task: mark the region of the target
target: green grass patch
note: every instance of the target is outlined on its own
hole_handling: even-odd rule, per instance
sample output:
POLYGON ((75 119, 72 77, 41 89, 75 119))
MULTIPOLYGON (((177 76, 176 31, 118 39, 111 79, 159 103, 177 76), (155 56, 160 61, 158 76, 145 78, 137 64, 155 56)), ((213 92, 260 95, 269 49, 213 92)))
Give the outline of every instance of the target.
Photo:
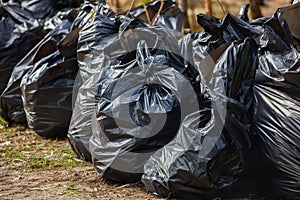
POLYGON ((7 169, 20 171, 25 170, 46 170, 67 169, 71 169, 75 167, 80 165, 84 166, 85 164, 83 160, 78 159, 74 152, 72 151, 70 146, 67 140, 50 140, 43 138, 39 136, 35 133, 23 127, 15 126, 17 127, 7 127, 5 121, 0 118, 0 159, 7 169))
POLYGON ((1 118, 0 119, 0 126, 4 126, 7 125, 6 121, 1 118))

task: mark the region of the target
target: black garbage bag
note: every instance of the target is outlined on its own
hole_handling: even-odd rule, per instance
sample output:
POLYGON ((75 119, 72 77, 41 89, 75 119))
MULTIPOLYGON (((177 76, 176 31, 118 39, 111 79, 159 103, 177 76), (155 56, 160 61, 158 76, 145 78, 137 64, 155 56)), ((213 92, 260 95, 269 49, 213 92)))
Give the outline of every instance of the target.
POLYGON ((78 9, 71 8, 69 9, 65 9, 61 11, 58 11, 54 16, 43 21, 41 23, 44 30, 44 31, 48 33, 53 30, 58 26, 63 23, 63 21, 67 19, 70 20, 74 21, 78 15, 80 10, 78 9))
MULTIPOLYGON (((140 6, 130 11, 129 14, 132 18, 138 19, 148 23, 158 25, 175 30, 181 32, 183 28, 183 14, 178 7, 175 0, 165 0, 163 1, 157 0, 150 3, 146 4, 146 10, 144 6, 140 6), (148 16, 147 17, 146 11, 147 9, 148 16), (160 13, 158 13, 159 11, 160 9, 160 13)), ((126 14, 128 13, 123 13, 126 14)))
POLYGON ((195 67, 187 62, 179 55, 180 51, 178 43, 179 32, 159 27, 149 27, 145 24, 125 18, 121 24, 117 24, 117 31, 102 52, 98 52, 99 62, 105 64, 99 75, 100 84, 98 88, 96 109, 92 119, 92 128, 93 134, 89 143, 94 165, 100 175, 105 178, 119 182, 134 182, 139 181, 143 172, 144 163, 148 160, 150 155, 173 139, 179 129, 182 119, 187 115, 199 109, 198 98, 196 94, 201 94, 198 86, 199 74, 195 67))
POLYGON ((248 161, 249 148, 251 144, 249 133, 250 129, 253 99, 251 91, 257 64, 257 46, 254 40, 249 38, 241 43, 235 42, 230 45, 223 54, 220 54, 220 48, 224 48, 223 46, 213 51, 201 62, 199 67, 202 83, 206 88, 203 92, 205 98, 200 103, 200 110, 186 117, 176 137, 168 144, 151 156, 149 160, 145 165, 145 170, 142 181, 148 190, 163 197, 166 197, 172 194, 181 199, 212 199, 217 197, 226 198, 230 198, 242 196, 251 190, 257 190, 247 185, 249 180, 245 180, 244 185, 240 180, 243 176, 248 178, 246 170, 248 161))
POLYGON ((57 50, 55 52, 45 57, 38 62, 26 73, 22 79, 21 84, 22 95, 24 107, 28 124, 28 126, 41 136, 54 138, 66 136, 70 116, 72 111, 71 108, 72 87, 75 79, 78 68, 76 56, 71 57, 67 57, 57 50))
MULTIPOLYGON (((80 68, 75 86, 76 90, 74 90, 73 98, 75 101, 68 136, 70 143, 77 154, 86 160, 91 161, 91 155, 89 151, 89 140, 92 135, 92 130, 91 123, 92 115, 96 106, 95 97, 97 92, 98 86, 103 83, 97 80, 97 76, 102 69, 102 64, 98 62, 98 51, 104 51, 108 44, 107 40, 111 40, 113 34, 115 35, 118 31, 120 25, 115 22, 111 22, 110 20, 106 20, 105 15, 113 16, 113 13, 106 7, 102 7, 99 13, 96 13, 95 17, 81 30, 78 43, 78 54, 79 66, 80 68), (92 47, 87 48, 87 44, 92 47)), ((165 8, 161 14, 154 23, 160 26, 174 30, 181 26, 179 22, 175 25, 173 23, 173 19, 180 16, 177 11, 173 1, 169 1, 164 4, 165 8)), ((145 12, 144 8, 135 8, 131 13, 131 16, 139 18, 145 12)), ((153 11, 153 9, 159 9, 159 2, 157 1, 148 5, 148 9, 153 11)), ((102 78, 107 79, 107 75, 102 78)))
POLYGON ((20 62, 15 66, 10 79, 8 83, 6 88, 0 97, 0 114, 9 122, 20 124, 26 123, 26 120, 23 108, 23 105, 21 97, 21 91, 19 86, 22 78, 32 66, 35 63, 44 57, 54 52, 57 48, 57 44, 63 39, 65 35, 69 33, 70 28, 72 24, 77 17, 80 10, 70 9, 62 12, 58 12, 56 16, 45 21, 43 28, 45 32, 49 32, 20 62))
POLYGON ((52 17, 59 11, 66 8, 75 8, 80 6, 82 2, 81 0, 23 0, 19 2, 22 8, 31 12, 36 19, 44 19, 52 17))
MULTIPOLYGON (((233 41, 244 41, 247 37, 252 38, 258 41, 261 34, 261 30, 255 26, 253 26, 241 19, 230 14, 226 15, 223 20, 221 20, 212 16, 203 14, 197 14, 197 20, 198 24, 203 27, 205 31, 203 32, 194 33, 192 37, 196 40, 199 40, 197 49, 193 53, 201 52, 201 54, 206 51, 208 54, 212 50, 217 48, 221 45, 233 41)), ((197 57, 196 60, 200 60, 197 57)))
POLYGON ((295 5, 287 8, 279 9, 273 17, 263 27, 263 34, 261 38, 261 54, 259 58, 259 68, 256 77, 254 91, 255 98, 254 129, 259 138, 261 154, 261 176, 264 181, 268 197, 271 199, 299 199, 300 195, 300 150, 299 146, 300 140, 300 76, 300 55, 296 48, 296 37, 290 33, 297 29, 292 25, 297 22, 294 17, 299 18, 300 8, 300 4, 295 5), (293 20, 284 19, 288 16, 293 16, 293 20))
POLYGON ((160 26, 161 26, 175 30, 179 32, 183 32, 184 26, 184 16, 180 9, 178 8, 176 4, 174 4, 169 7, 163 10, 154 21, 154 24, 160 26))
POLYGON ((34 19, 32 15, 28 12, 21 9, 15 5, 11 4, 4 3, 0 3, 0 30, 1 34, 0 43, 0 93, 1 95, 6 86, 8 82, 14 67, 42 38, 44 34, 37 20, 34 19))
POLYGON ((78 71, 77 52, 77 44, 78 34, 81 28, 81 23, 88 20, 90 18, 89 14, 92 7, 91 6, 89 10, 83 9, 81 12, 71 25, 65 30, 67 34, 65 36, 57 45, 57 47, 54 52, 44 57, 35 63, 33 65, 23 77, 21 81, 21 85, 22 97, 28 125, 31 128, 37 133, 42 136, 52 138, 59 138, 66 137, 72 112, 72 94, 74 82, 78 71))
POLYGON ((95 97, 98 83, 94 79, 94 75, 100 71, 100 65, 97 63, 90 64, 91 60, 97 60, 98 55, 92 53, 93 45, 100 47, 105 46, 107 42, 106 39, 110 38, 110 34, 114 33, 116 32, 115 27, 102 21, 108 16, 112 17, 114 15, 108 7, 108 6, 101 3, 97 13, 94 13, 89 22, 80 30, 79 34, 77 55, 79 63, 79 71, 75 81, 73 93, 73 112, 70 123, 68 134, 68 138, 73 150, 77 155, 86 160, 91 161, 91 156, 88 145, 92 133, 91 126, 91 120, 92 114, 96 106, 95 97), (87 48, 87 44, 92 47, 87 48))
POLYGON ((57 50, 57 46, 62 39, 69 33, 75 16, 74 17, 70 10, 70 13, 62 18, 59 18, 60 22, 55 26, 53 30, 48 33, 19 63, 15 66, 10 79, 8 83, 6 88, 0 97, 0 114, 2 118, 6 120, 9 124, 13 123, 20 124, 27 124, 22 98, 20 86, 21 81, 24 75, 39 61, 45 57, 53 53, 57 50))

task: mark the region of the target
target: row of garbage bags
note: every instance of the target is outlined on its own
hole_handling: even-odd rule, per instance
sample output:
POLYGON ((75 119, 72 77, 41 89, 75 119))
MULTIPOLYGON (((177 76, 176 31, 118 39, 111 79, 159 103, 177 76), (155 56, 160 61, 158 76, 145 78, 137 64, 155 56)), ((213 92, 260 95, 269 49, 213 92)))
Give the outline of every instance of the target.
POLYGON ((152 2, 119 15, 114 14, 105 4, 95 1, 44 1, 29 0, 1 3, 0 11, 0 72, 0 114, 9 124, 26 124, 38 134, 48 138, 63 138, 67 136, 74 151, 85 160, 91 161, 100 175, 107 179, 124 183, 142 181, 147 190, 163 197, 173 195, 177 198, 188 199, 233 198, 255 196, 273 199, 300 199, 300 156, 299 152, 300 132, 300 31, 298 22, 300 3, 278 9, 272 17, 248 21, 246 10, 240 18, 227 14, 223 20, 202 14, 197 15, 197 21, 205 31, 184 35, 179 32, 183 29, 183 17, 174 0, 152 2))

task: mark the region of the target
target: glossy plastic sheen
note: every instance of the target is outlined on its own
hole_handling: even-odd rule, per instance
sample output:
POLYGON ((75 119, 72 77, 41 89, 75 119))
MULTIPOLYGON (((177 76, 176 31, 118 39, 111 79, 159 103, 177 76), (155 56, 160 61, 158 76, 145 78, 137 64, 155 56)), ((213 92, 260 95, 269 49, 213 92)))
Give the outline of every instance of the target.
POLYGON ((300 61, 299 44, 299 21, 294 19, 300 17, 300 3, 288 7, 279 9, 271 19, 264 24, 263 29, 263 33, 260 41, 261 47, 261 54, 259 60, 259 68, 256 77, 254 92, 255 98, 254 129, 259 138, 259 145, 261 152, 261 156, 260 160, 263 179, 266 187, 267 194, 270 199, 300 199, 300 94, 300 61))
MULTIPOLYGON (((86 160, 91 161, 91 156, 89 150, 89 140, 92 134, 92 129, 91 124, 92 114, 95 108, 95 97, 98 86, 101 85, 103 80, 110 78, 104 74, 100 81, 96 80, 96 75, 100 73, 104 64, 98 61, 98 53, 104 51, 116 36, 119 30, 120 22, 112 21, 105 17, 108 15, 112 18, 113 14, 107 7, 108 6, 101 5, 94 17, 90 21, 79 33, 78 49, 79 71, 73 95, 74 107, 68 135, 69 140, 73 148, 78 155, 86 160)), ((155 19, 155 14, 158 10, 160 6, 160 1, 155 1, 146 5, 147 10, 150 14, 150 18, 154 20, 154 23, 162 27, 174 30, 180 30, 182 22, 181 17, 182 16, 173 0, 165 1, 161 14, 155 19)), ((133 9, 128 16, 147 22, 144 6, 133 9)))
POLYGON ((23 105, 21 94, 20 84, 23 77, 38 61, 47 56, 53 53, 57 50, 57 45, 69 32, 71 26, 74 19, 67 13, 60 13, 58 19, 58 16, 50 19, 52 26, 48 25, 46 29, 50 31, 30 52, 15 66, 9 81, 6 88, 0 97, 0 111, 1 117, 5 119, 8 123, 23 124, 27 124, 27 122, 24 110, 23 105), (49 30, 53 28, 52 32, 49 30))
POLYGON ((78 69, 77 54, 76 54, 78 34, 81 27, 89 18, 88 14, 89 14, 92 7, 86 9, 84 4, 83 8, 76 19, 67 27, 60 27, 66 30, 67 34, 65 36, 58 44, 54 52, 46 56, 34 64, 32 68, 26 73, 22 79, 21 84, 22 97, 27 120, 29 127, 42 136, 52 138, 59 138, 66 137, 72 112, 72 97, 74 81, 77 75, 78 69))
POLYGON ((6 4, 0 4, 0 30, 1 34, 0 41, 0 93, 1 95, 6 86, 8 82, 14 67, 42 38, 44 35, 40 26, 38 22, 30 13, 15 6, 16 5, 6 4))
POLYGON ((207 65, 203 68, 200 68, 200 72, 207 70, 206 68, 213 68, 212 71, 219 72, 214 74, 209 82, 210 84, 222 82, 226 89, 226 97, 218 93, 223 90, 217 85, 207 92, 210 96, 205 100, 213 103, 209 107, 203 100, 199 111, 186 117, 175 139, 153 155, 145 165, 145 170, 142 180, 147 189, 158 194, 159 196, 166 197, 171 193, 177 197, 183 199, 203 199, 219 197, 225 198, 229 198, 241 196, 246 193, 254 192, 251 184, 249 180, 246 169, 249 164, 249 160, 248 155, 250 150, 249 129, 251 122, 251 105, 253 102, 251 96, 251 86, 253 82, 256 67, 257 53, 257 47, 254 40, 250 39, 246 39, 243 43, 232 43, 218 59, 215 64, 211 66, 207 65), (226 112, 226 118, 221 119, 222 114, 219 112, 226 112), (249 183, 249 188, 245 188, 245 183, 249 183), (227 102, 227 106, 222 105, 222 102, 227 102), (220 122, 224 120, 224 124, 220 122))

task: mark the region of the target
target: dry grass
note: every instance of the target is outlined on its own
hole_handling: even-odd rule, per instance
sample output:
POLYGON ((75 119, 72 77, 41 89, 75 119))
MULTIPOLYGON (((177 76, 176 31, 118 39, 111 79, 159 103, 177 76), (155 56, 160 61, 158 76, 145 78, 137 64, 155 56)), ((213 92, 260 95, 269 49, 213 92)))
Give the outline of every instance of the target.
POLYGON ((0 187, 0 199, 80 199, 159 199, 143 190, 143 186, 139 183, 133 184, 122 185, 109 182, 102 179, 98 176, 91 163, 85 162, 77 158, 70 148, 67 140, 48 140, 39 136, 32 131, 19 126, 8 128, 3 120, 0 118, 0 187))
MULTIPOLYGON (((141 184, 118 185, 105 181, 99 177, 91 164, 78 159, 69 146, 67 140, 47 140, 37 135, 32 131, 19 126, 8 128, 3 120, 0 117, 0 199, 99 199, 159 199, 144 191, 141 184)), ((190 24, 192 24, 192 31, 197 31, 201 28, 197 25, 195 15, 204 11, 204 0, 197 1, 189 0, 189 9, 188 11, 190 24)), ((263 16, 271 16, 278 7, 289 5, 289 0, 273 0, 266 2, 268 6, 262 8, 263 16)), ((235 15, 238 14, 240 6, 249 1, 245 0, 235 1, 225 0, 221 0, 224 8, 229 12, 235 15)), ((215 0, 213 0, 213 14, 219 18, 223 18, 224 14, 221 8, 215 0)), ((119 0, 121 10, 126 10, 129 5, 130 0, 119 0)), ((136 0, 136 7, 142 1, 136 0)))

